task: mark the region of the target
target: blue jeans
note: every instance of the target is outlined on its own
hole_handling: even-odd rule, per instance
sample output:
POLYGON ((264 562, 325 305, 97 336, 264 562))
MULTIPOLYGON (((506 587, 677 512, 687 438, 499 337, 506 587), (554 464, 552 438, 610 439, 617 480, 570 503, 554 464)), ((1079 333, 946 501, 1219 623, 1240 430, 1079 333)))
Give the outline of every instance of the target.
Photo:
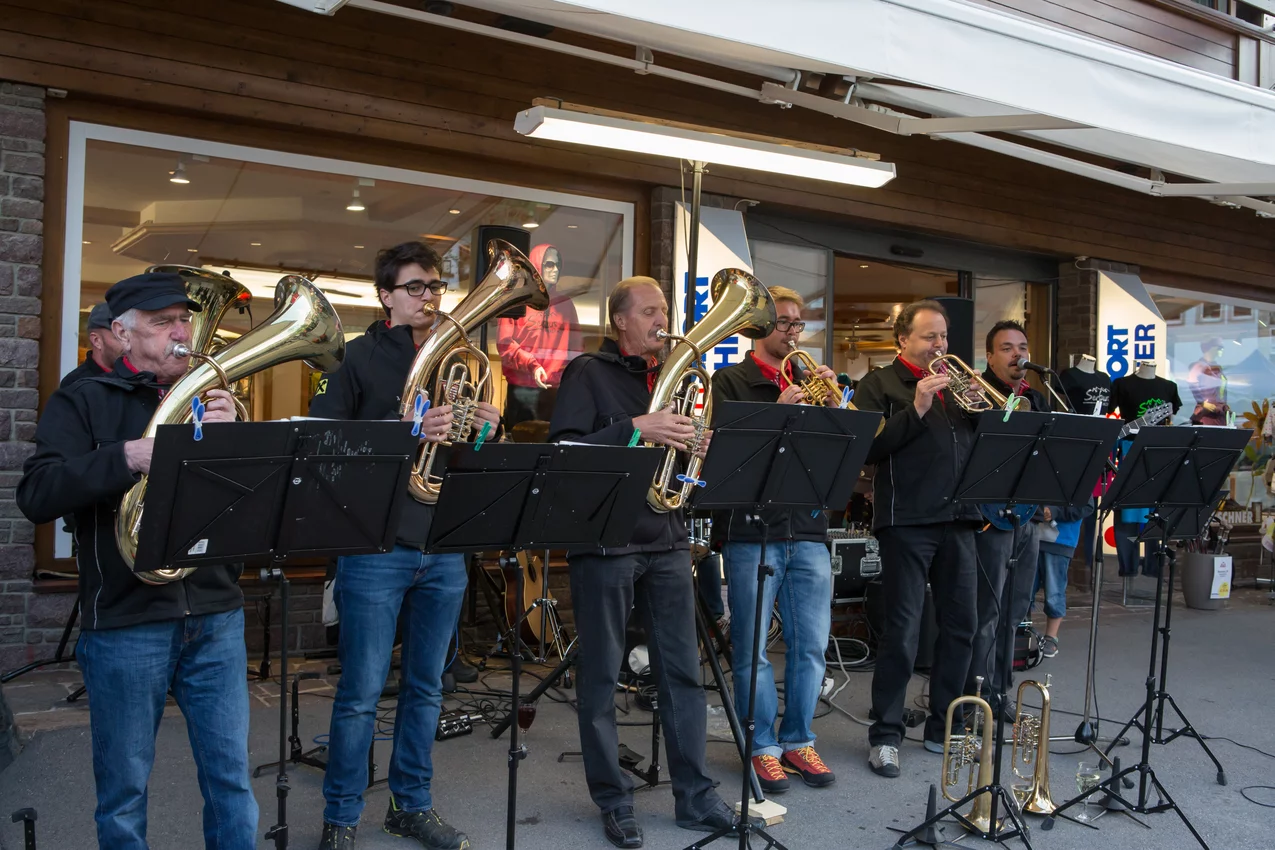
POLYGON ((388 776, 390 789, 399 808, 412 813, 431 810, 432 746, 442 703, 441 678, 446 665, 449 642, 457 624, 467 580, 465 560, 460 554, 427 555, 414 548, 398 546, 389 553, 339 558, 333 596, 340 616, 339 657, 342 669, 330 721, 329 762, 324 781, 324 822, 345 826, 357 826, 364 805, 363 794, 368 782, 367 765, 377 707, 389 670, 400 608, 405 610, 401 657, 402 672, 395 720, 393 749, 388 776))
MULTIPOLYGON (((825 676, 825 659, 831 622, 831 563, 827 545, 811 541, 781 541, 767 544, 767 560, 775 572, 766 579, 763 602, 762 639, 758 670, 753 755, 775 755, 813 745, 815 738, 811 725, 825 676), (776 598, 783 624, 785 646, 785 710, 776 736, 778 702, 774 672, 765 650, 765 639, 776 598)), ((741 716, 747 715, 760 543, 732 542, 723 547, 731 615, 732 665, 736 706, 741 716)))
POLYGON ((96 822, 99 846, 111 850, 146 850, 147 787, 155 755, 155 743, 169 688, 185 718, 204 803, 203 822, 205 847, 211 850, 246 850, 257 846, 258 807, 249 782, 247 737, 249 721, 243 610, 238 610, 106 630, 81 631, 76 653, 89 698, 94 775, 97 792, 96 822))
POLYGON ((1044 610, 1049 619, 1063 619, 1066 611, 1066 593, 1070 560, 1070 556, 1042 551, 1039 556, 1039 566, 1032 592, 1033 601, 1043 579, 1045 591, 1044 610))

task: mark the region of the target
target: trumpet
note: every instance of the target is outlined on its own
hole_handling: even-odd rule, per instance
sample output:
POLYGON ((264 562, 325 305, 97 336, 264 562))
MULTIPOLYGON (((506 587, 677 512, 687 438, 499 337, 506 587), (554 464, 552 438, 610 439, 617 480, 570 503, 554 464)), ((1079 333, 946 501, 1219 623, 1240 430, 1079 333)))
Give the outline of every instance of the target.
POLYGON ((1020 795, 1016 787, 1015 794, 1023 811, 1034 814, 1051 815, 1057 808, 1051 798, 1048 757, 1048 747, 1050 728, 1051 702, 1050 690, 1051 676, 1047 675, 1044 684, 1033 680, 1026 680, 1020 683, 1017 693, 1017 712, 1013 727, 1013 743, 1011 755, 1011 764, 1015 777, 1027 782, 1026 790, 1020 795), (1028 689, 1038 690, 1041 700, 1041 708, 1039 716, 1024 710, 1023 699, 1028 689))
MULTIPOLYGON (((957 802, 977 789, 991 784, 993 773, 994 722, 990 704, 980 696, 984 679, 976 676, 976 693, 972 696, 962 696, 952 701, 947 709, 941 783, 944 797, 951 802, 957 802), (958 709, 966 705, 974 707, 964 719, 961 734, 953 735, 954 718, 958 709), (965 789, 956 796, 949 789, 961 786, 962 771, 965 772, 965 789), (976 732, 980 721, 983 729, 981 741, 976 732)), ((968 814, 959 817, 963 824, 985 834, 991 830, 991 791, 977 796, 968 814)))
POLYGON ((701 364, 703 352, 736 333, 752 340, 770 335, 776 321, 775 303, 768 290, 757 278, 739 269, 723 269, 714 276, 710 289, 714 305, 684 337, 658 331, 657 337, 675 342, 654 386, 647 413, 655 413, 672 406, 677 414, 691 418, 695 431, 683 473, 677 473, 681 451, 669 447, 648 492, 648 505, 659 514, 683 508, 697 483, 702 460, 694 455, 711 421, 712 400, 710 376, 701 364))
POLYGON ((1006 397, 994 388, 975 370, 954 354, 946 354, 937 358, 927 366, 930 375, 947 375, 950 380, 949 387, 957 404, 967 413, 976 413, 996 409, 1003 409, 1007 402, 1006 397))

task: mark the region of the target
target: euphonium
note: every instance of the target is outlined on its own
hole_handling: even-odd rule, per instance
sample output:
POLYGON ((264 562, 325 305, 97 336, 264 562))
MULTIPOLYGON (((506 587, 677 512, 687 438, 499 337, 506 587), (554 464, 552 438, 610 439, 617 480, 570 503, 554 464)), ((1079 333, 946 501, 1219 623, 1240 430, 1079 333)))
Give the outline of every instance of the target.
POLYGON ((968 413, 976 413, 994 409, 1004 408, 1007 398, 999 392, 976 371, 955 355, 946 354, 937 358, 929 365, 928 370, 932 375, 947 375, 950 379, 949 388, 957 404, 968 413))
POLYGON ((685 504, 697 482, 702 460, 694 455, 711 420, 712 400, 710 376, 701 364, 704 350, 710 349, 726 338, 738 334, 751 339, 765 338, 773 331, 777 310, 769 291, 757 278, 740 269, 723 269, 714 276, 710 289, 713 305, 684 337, 660 331, 656 336, 676 342, 665 361, 653 389, 647 413, 655 413, 672 406, 675 413, 691 418, 696 434, 690 446, 684 474, 677 474, 680 451, 669 447, 648 493, 648 503, 655 512, 664 513, 678 509, 685 504), (702 407, 699 396, 703 391, 702 407))
POLYGON ((490 402, 493 394, 490 362, 486 354, 470 340, 468 334, 512 308, 524 306, 543 311, 549 304, 549 295, 539 274, 524 254, 505 240, 493 239, 487 245, 490 272, 448 315, 427 304, 427 311, 443 320, 417 352, 401 395, 401 414, 405 416, 412 412, 418 396, 428 398, 434 406, 453 405, 453 423, 443 443, 424 443, 419 451, 409 478, 409 493, 418 501, 428 504, 436 503, 441 489, 441 471, 435 472, 434 467, 442 449, 456 442, 468 439, 473 427, 474 412, 479 402, 490 402), (426 389, 431 378, 437 374, 433 392, 429 394, 426 389), (465 359, 472 359, 477 366, 471 367, 465 359))
POLYGON ((1011 763, 1015 777, 1028 781, 1027 791, 1018 799, 1024 812, 1043 815, 1052 814, 1057 807, 1051 799, 1048 757, 1048 748, 1050 729, 1051 701, 1050 690, 1051 676, 1047 675, 1044 684, 1033 680, 1026 680, 1020 683, 1017 694, 1017 712, 1013 728, 1013 745, 1011 755, 1011 763), (1039 716, 1025 710, 1023 701, 1026 690, 1034 688, 1040 692, 1041 708, 1039 716), (1026 776, 1020 772, 1020 765, 1030 773, 1026 776))
MULTIPOLYGON (((942 774, 942 791, 948 801, 957 802, 977 789, 991 784, 993 773, 994 718, 989 703, 981 697, 983 677, 976 677, 976 695, 959 697, 950 703, 946 717, 942 774), (952 735, 955 712, 962 706, 972 706, 974 710, 966 714, 961 735, 952 735), (965 789, 955 796, 948 789, 960 785, 962 770, 966 771, 965 789), (983 729, 981 742, 976 731, 980 721, 983 729)), ((968 814, 960 817, 964 824, 984 833, 989 832, 991 827, 991 791, 977 796, 968 814)))
MULTIPOLYGON (((314 284, 301 276, 289 275, 280 280, 275 291, 275 311, 270 317, 210 357, 192 346, 181 346, 200 362, 169 388, 141 437, 153 438, 161 425, 179 424, 191 420, 191 400, 214 388, 227 388, 230 383, 288 361, 305 360, 314 368, 329 372, 338 366, 344 355, 344 337, 340 320, 326 298, 314 284)), ((143 513, 147 476, 143 476, 123 497, 116 517, 115 532, 120 553, 130 567, 134 565, 143 513)), ((193 568, 177 568, 135 573, 141 581, 151 584, 162 584, 186 578, 193 568)))

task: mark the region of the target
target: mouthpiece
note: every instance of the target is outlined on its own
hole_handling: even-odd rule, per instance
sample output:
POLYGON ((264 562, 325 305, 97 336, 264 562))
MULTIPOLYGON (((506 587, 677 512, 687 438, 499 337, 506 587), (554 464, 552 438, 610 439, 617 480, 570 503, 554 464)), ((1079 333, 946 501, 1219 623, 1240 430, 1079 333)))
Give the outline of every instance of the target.
POLYGON ((796 340, 790 339, 786 341, 786 343, 790 350, 797 350, 797 344, 796 340))
POLYGON ((183 344, 176 344, 173 348, 173 354, 178 357, 187 358, 191 356, 193 352, 189 347, 183 344))

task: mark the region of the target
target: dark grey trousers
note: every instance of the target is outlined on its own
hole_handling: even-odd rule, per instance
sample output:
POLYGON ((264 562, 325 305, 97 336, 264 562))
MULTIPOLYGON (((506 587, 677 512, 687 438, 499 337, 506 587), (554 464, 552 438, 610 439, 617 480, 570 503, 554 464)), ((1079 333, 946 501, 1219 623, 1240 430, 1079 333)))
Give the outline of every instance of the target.
POLYGON ((593 801, 606 813, 633 802, 633 782, 618 764, 618 738, 615 715, 615 690, 625 644, 626 623, 635 604, 647 631, 651 663, 658 687, 658 707, 678 821, 698 820, 721 803, 706 772, 706 699, 700 683, 700 660, 694 608, 694 589, 689 550, 607 556, 574 555, 569 558, 572 598, 579 643, 577 678, 578 720, 586 778, 593 801))
MULTIPOLYGON (((975 634, 968 677, 965 683, 966 693, 974 694, 976 676, 984 677, 982 694, 994 707, 997 701, 991 697, 1009 689, 1013 682, 1012 671, 1008 671, 1003 656, 1004 644, 999 642, 1002 619, 1002 595, 1009 568, 1013 533, 992 527, 975 535, 979 566, 977 589, 978 628, 975 634)), ((1029 522, 1021 528, 1019 556, 1015 573, 1012 579, 1010 608, 1007 627, 1013 630, 1026 617, 1031 604, 1033 583, 1037 568, 1039 541, 1039 523, 1029 522)), ((1008 698, 1012 702, 1015 696, 1009 693, 1008 698)))

